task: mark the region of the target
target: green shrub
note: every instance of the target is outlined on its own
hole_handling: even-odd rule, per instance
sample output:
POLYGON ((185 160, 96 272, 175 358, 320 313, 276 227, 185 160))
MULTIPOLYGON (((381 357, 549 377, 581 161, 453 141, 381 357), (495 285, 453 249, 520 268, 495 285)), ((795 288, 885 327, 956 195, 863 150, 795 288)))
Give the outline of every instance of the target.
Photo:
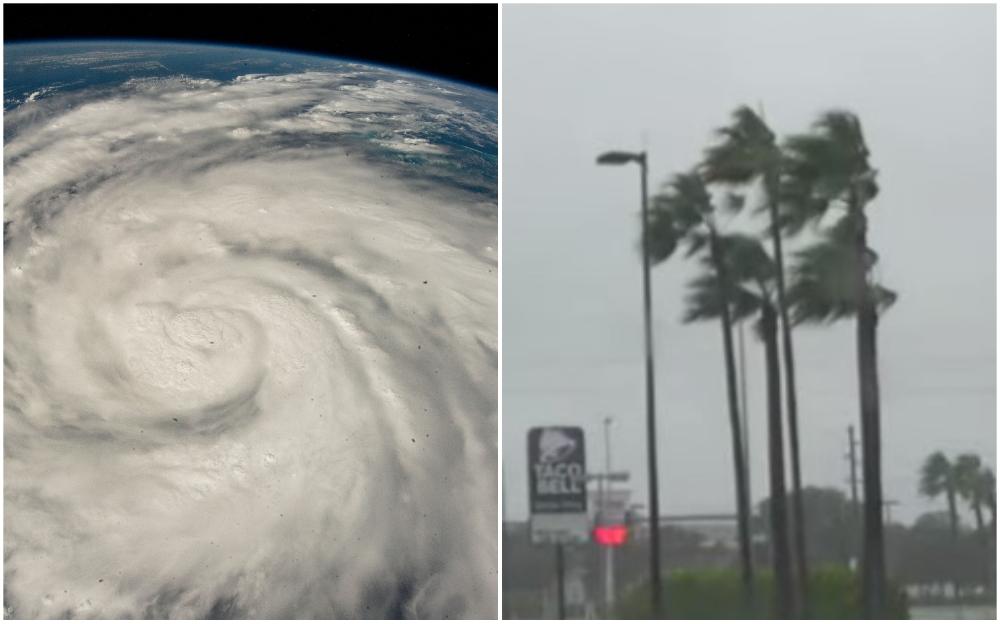
MULTIPOLYGON (((710 569, 712 570, 678 571, 669 574, 664 584, 664 617, 668 619, 770 619, 774 617, 773 593, 773 577, 770 571, 758 570, 756 576, 757 613, 751 613, 744 603, 739 571, 732 569, 710 569)), ((810 619, 860 619, 862 615, 860 604, 860 586, 858 576, 845 568, 828 566, 811 570, 809 590, 810 619)), ((643 586, 620 597, 616 617, 623 619, 650 619, 648 587, 643 586)), ((897 587, 890 585, 890 618, 895 619, 908 619, 908 611, 904 595, 897 587)))

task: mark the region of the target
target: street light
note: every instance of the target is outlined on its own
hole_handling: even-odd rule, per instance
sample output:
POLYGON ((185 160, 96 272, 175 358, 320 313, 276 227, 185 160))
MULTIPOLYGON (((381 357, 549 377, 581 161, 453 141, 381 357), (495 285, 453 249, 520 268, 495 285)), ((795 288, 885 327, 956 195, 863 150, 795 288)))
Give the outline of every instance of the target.
POLYGON ((642 251, 645 336, 647 426, 650 538, 651 555, 650 566, 651 596, 654 618, 661 613, 661 583, 659 534, 658 527, 659 515, 656 449, 654 383, 651 316, 649 240, 647 186, 647 156, 645 152, 636 153, 620 151, 609 151, 597 157, 597 165, 622 165, 634 162, 639 163, 641 175, 642 251))
POLYGON ((619 151, 610 151, 602 154, 598 157, 597 162, 599 164, 619 165, 634 161, 636 162, 645 163, 645 153, 635 153, 619 151))

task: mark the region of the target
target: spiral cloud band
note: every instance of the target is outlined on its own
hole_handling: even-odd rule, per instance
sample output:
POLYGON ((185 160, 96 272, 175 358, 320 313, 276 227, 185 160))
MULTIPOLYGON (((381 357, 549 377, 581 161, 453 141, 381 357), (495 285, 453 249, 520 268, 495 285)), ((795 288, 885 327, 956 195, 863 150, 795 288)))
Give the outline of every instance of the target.
POLYGON ((341 71, 242 76, 232 81, 163 77, 28 101, 5 114, 5 379, 4 602, 7 615, 22 618, 183 618, 495 617, 497 584, 497 240, 495 95, 354 64, 341 71))

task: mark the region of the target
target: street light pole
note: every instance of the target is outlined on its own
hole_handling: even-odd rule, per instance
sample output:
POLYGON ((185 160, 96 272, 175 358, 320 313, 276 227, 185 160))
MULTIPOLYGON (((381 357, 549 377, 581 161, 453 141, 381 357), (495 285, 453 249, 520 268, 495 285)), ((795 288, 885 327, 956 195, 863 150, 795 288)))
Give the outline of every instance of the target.
POLYGON ((650 537, 650 581, 651 585, 652 617, 661 616, 662 594, 660 558, 658 482, 655 422, 655 404, 652 327, 651 321, 650 270, 647 182, 648 172, 646 152, 632 153, 615 151, 602 154, 597 159, 598 164, 619 165, 634 161, 640 165, 641 181, 643 294, 644 308, 646 383, 647 429, 650 537))
POLYGON ((658 493, 658 475, 656 445, 654 375, 651 306, 650 271, 647 183, 647 162, 646 153, 642 152, 640 156, 642 203, 642 231, 644 314, 646 358, 647 438, 648 449, 651 546, 651 579, 653 618, 661 615, 662 599, 662 590, 660 560, 659 508, 658 493))

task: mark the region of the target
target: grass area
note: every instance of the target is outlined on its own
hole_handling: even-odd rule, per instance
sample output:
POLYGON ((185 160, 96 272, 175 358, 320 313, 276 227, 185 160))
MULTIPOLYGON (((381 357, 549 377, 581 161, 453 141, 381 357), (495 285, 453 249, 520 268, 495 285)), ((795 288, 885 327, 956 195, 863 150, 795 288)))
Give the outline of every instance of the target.
MULTIPOLYGON (((665 583, 665 612, 657 617, 671 619, 773 619, 773 578, 770 571, 757 570, 757 588, 758 608, 756 614, 745 605, 738 571, 730 569, 682 571, 671 573, 665 583)), ((825 567, 811 571, 809 589, 810 619, 861 619, 859 577, 854 573, 842 567, 825 567)), ((619 599, 616 617, 623 619, 650 619, 648 587, 641 587, 619 599)), ((909 613, 904 594, 893 586, 891 592, 890 619, 908 619, 909 613)))

